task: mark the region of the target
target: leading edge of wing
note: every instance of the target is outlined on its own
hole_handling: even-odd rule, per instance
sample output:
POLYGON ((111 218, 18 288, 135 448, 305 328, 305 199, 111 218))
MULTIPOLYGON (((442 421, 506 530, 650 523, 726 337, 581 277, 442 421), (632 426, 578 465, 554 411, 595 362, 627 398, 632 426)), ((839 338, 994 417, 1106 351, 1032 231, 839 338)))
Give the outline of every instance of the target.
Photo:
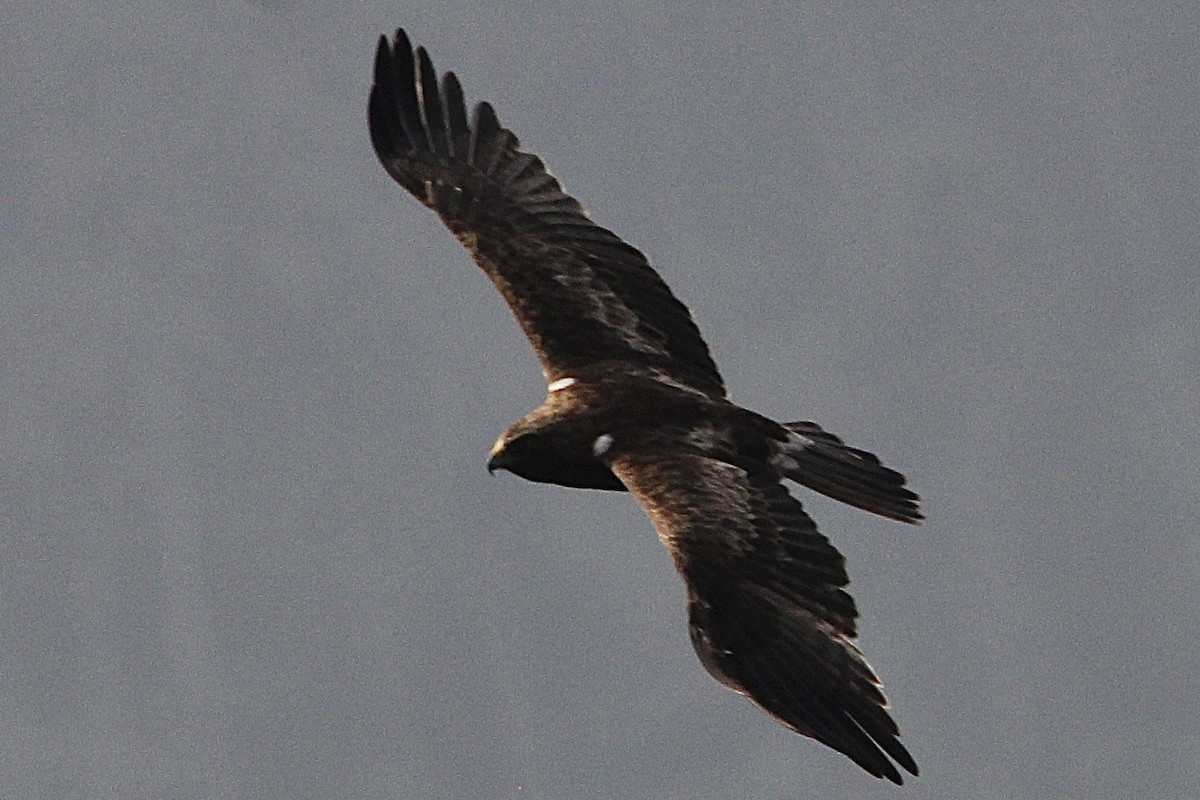
POLYGON ((534 348, 549 380, 560 379, 600 362, 630 362, 632 367, 646 367, 707 394, 724 397, 724 382, 689 312, 639 251, 591 221, 578 201, 566 194, 538 157, 521 150, 517 136, 501 126, 490 104, 481 101, 468 118, 459 80, 449 71, 439 81, 425 49, 414 49, 402 28, 391 43, 380 37, 369 104, 370 139, 386 172, 422 202, 434 209, 471 253, 503 295, 534 348))
POLYGON ((843 587, 848 583, 842 557, 771 470, 735 464, 658 440, 627 448, 614 441, 607 455, 611 468, 646 509, 689 589, 689 620, 693 643, 703 665, 717 680, 743 694, 787 726, 846 755, 872 775, 902 783, 896 764, 915 775, 919 769, 898 738, 900 730, 889 714, 880 681, 855 643, 857 610, 843 587))

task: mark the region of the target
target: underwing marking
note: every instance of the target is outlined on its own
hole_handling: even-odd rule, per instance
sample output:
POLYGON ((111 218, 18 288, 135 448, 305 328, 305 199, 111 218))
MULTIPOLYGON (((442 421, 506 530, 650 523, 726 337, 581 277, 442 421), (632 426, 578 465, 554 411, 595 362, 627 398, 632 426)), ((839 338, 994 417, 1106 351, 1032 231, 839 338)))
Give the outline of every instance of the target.
POLYGON ((600 457, 611 448, 613 441, 613 435, 605 433, 597 437, 592 446, 593 456, 600 457))

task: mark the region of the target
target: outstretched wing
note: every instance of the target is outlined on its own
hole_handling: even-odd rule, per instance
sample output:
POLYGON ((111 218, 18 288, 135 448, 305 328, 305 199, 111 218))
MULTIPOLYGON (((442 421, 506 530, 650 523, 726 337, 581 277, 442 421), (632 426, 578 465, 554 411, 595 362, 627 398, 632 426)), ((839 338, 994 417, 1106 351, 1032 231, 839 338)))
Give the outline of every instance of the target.
POLYGON ((380 37, 369 109, 372 142, 384 167, 401 185, 438 213, 499 289, 533 345, 548 381, 564 378, 598 362, 621 362, 628 371, 655 374, 715 396, 724 396, 724 383, 690 314, 640 252, 609 231, 592 223, 580 203, 565 193, 537 156, 521 151, 516 135, 501 127, 489 103, 479 103, 468 121, 460 85, 453 73, 446 73, 439 84, 431 62, 423 47, 414 51, 404 31, 397 31, 393 46, 380 37))
POLYGON ((786 725, 847 755, 871 774, 901 784, 901 776, 889 758, 915 776, 917 765, 898 739, 899 729, 889 715, 881 683, 855 643, 857 612, 852 598, 843 590, 848 581, 842 556, 817 529, 798 501, 788 495, 773 467, 735 454, 714 454, 659 434, 627 447, 616 438, 603 457, 648 512, 688 586, 690 634, 699 659, 716 679, 748 697, 786 725))

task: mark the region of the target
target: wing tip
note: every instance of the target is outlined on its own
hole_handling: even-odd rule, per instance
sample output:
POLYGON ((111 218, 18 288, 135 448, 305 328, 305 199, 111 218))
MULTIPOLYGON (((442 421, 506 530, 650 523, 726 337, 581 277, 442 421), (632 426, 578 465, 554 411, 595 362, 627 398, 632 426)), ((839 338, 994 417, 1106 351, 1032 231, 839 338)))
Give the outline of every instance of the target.
POLYGON ((412 47, 410 39, 404 27, 396 27, 393 38, 394 44, 394 50, 400 50, 402 49, 411 53, 412 47))
POLYGON ((372 94, 381 87, 390 83, 393 67, 393 58, 391 45, 386 34, 381 34, 378 39, 373 70, 374 85, 372 94))

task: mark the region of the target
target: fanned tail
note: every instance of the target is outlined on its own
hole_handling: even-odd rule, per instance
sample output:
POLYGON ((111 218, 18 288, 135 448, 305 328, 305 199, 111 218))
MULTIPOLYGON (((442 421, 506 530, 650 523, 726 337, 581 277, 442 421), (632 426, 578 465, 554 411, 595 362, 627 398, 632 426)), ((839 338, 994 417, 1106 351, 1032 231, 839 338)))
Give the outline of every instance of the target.
POLYGON ((900 473, 884 466, 874 454, 845 445, 839 437, 825 431, 813 422, 803 421, 782 424, 789 432, 788 440, 781 445, 777 465, 787 478, 831 498, 879 515, 907 523, 917 523, 924 518, 919 509, 919 496, 905 487, 906 478, 900 473))

